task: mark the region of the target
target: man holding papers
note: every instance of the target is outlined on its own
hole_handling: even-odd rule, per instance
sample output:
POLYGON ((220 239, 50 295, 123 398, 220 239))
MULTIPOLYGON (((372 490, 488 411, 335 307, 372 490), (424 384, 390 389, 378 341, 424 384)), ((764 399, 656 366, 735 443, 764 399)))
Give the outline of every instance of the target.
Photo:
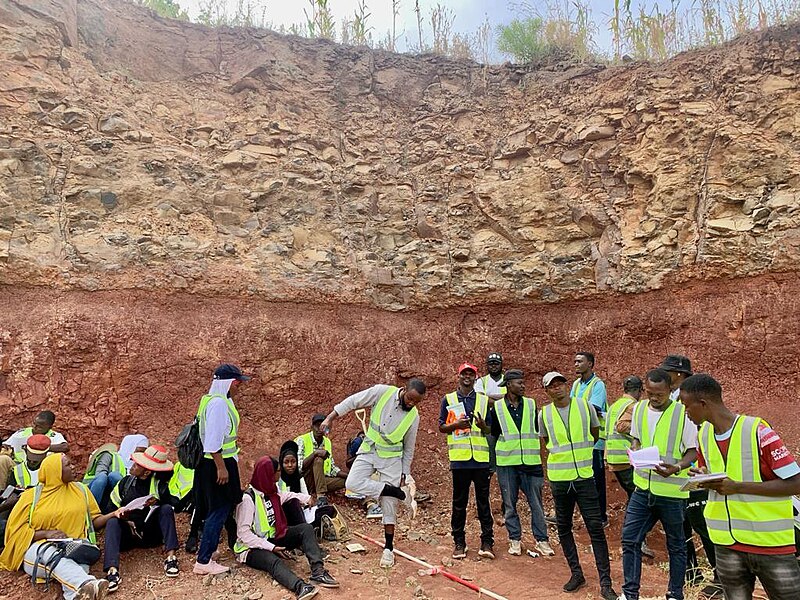
POLYGON ((760 418, 734 414, 723 404, 721 386, 710 375, 698 374, 688 378, 681 384, 680 397, 691 420, 701 426, 699 437, 698 473, 726 474, 725 479, 702 483, 710 492, 704 512, 709 534, 715 546, 718 573, 727 600, 752 600, 755 581, 757 577, 771 600, 800 600, 800 569, 794 555, 795 545, 792 495, 800 493, 800 468, 780 437, 760 418))
POLYGON ((684 406, 670 398, 670 375, 662 369, 653 369, 647 373, 644 386, 646 398, 635 405, 631 427, 635 490, 628 503, 622 531, 623 565, 623 593, 626 600, 639 600, 642 558, 641 545, 657 521, 661 521, 666 537, 669 560, 669 580, 666 596, 668 600, 684 600, 683 589, 686 566, 686 550, 683 525, 685 508, 689 493, 680 489, 688 479, 688 469, 697 456, 697 428, 686 416, 684 406))
POLYGON ((442 399, 439 420, 439 431, 446 434, 453 485, 451 527, 454 544, 453 559, 464 559, 467 553, 465 529, 470 487, 474 484, 476 505, 481 526, 481 545, 478 554, 481 558, 494 559, 493 544, 493 522, 489 501, 490 472, 489 467, 489 444, 486 436, 491 430, 487 423, 489 407, 488 397, 482 393, 476 393, 474 386, 478 368, 468 363, 463 363, 458 370, 458 386, 456 391, 449 393, 442 399))
POLYGON ((571 572, 571 579, 563 586, 564 592, 575 592, 586 585, 573 533, 573 516, 576 503, 590 537, 601 588, 601 597, 605 600, 617 600, 617 595, 612 586, 608 548, 603 526, 597 492, 593 477, 593 447, 599 436, 600 424, 595 410, 584 398, 576 396, 571 397, 566 378, 558 372, 550 372, 544 375, 542 383, 551 402, 543 407, 539 415, 539 436, 545 439, 548 452, 547 471, 555 506, 559 539, 571 572))

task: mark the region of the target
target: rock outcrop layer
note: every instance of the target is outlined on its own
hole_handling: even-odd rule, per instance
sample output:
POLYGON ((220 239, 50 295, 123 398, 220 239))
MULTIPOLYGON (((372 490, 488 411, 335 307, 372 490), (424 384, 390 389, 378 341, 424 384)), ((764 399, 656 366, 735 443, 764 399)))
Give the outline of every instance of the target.
POLYGON ((411 57, 252 30, 215 29, 166 20, 119 0, 1 0, 0 11, 0 278, 6 283, 89 290, 138 289, 225 295, 251 294, 265 300, 355 303, 393 310, 495 303, 556 301, 614 292, 640 292, 699 278, 735 277, 794 269, 800 254, 800 26, 774 29, 717 48, 681 55, 663 64, 577 65, 534 71, 511 66, 487 67, 429 56, 411 57))

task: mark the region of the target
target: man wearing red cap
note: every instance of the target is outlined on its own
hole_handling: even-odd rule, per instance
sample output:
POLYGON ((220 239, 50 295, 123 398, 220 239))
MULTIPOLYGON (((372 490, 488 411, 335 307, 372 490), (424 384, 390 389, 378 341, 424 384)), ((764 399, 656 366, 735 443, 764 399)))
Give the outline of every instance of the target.
POLYGON ((480 557, 493 559, 493 522, 489 501, 490 470, 489 465, 489 444, 486 436, 491 430, 486 421, 489 413, 489 401, 487 395, 475 392, 474 385, 478 369, 470 363, 463 363, 458 370, 458 388, 442 399, 439 420, 439 430, 447 435, 448 449, 453 485, 451 528, 454 544, 453 558, 462 559, 468 554, 465 536, 466 517, 470 486, 474 485, 476 502, 481 529, 481 545, 478 553, 480 557))
POLYGON ((104 557, 104 568, 109 585, 109 593, 117 590, 121 582, 119 570, 120 551, 136 547, 155 547, 163 543, 165 551, 164 571, 167 577, 177 577, 179 570, 175 554, 178 544, 173 504, 176 500, 169 494, 169 483, 174 465, 167 458, 167 450, 162 446, 152 445, 143 452, 132 453, 133 464, 128 475, 122 479, 112 491, 110 501, 114 508, 123 508, 121 518, 111 518, 106 525, 104 557), (127 511, 123 510, 134 501, 147 497, 144 507, 127 511))

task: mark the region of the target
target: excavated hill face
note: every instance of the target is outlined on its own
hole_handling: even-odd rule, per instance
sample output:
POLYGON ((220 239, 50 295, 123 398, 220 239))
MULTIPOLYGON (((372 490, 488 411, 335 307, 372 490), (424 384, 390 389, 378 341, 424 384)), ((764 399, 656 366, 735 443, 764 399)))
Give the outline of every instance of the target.
POLYGON ((444 461, 443 441, 435 431, 436 397, 454 385, 453 367, 466 358, 479 363, 487 350, 504 351, 508 365, 529 369, 528 389, 542 401, 537 377, 550 368, 569 370, 576 349, 595 350, 599 370, 616 393, 620 377, 653 366, 667 351, 689 354, 700 369, 719 376, 736 408, 764 414, 796 442, 798 286, 794 273, 800 253, 800 27, 774 29, 710 50, 687 53, 661 65, 570 65, 539 71, 403 56, 250 30, 216 30, 165 20, 118 0, 0 0, 0 283, 0 398, 11 429, 48 404, 82 452, 98 428, 112 438, 136 428, 169 442, 192 410, 217 360, 237 361, 259 376, 242 395, 245 443, 275 449, 283 438, 301 431, 311 413, 368 384, 422 374, 433 384, 420 451, 444 461))

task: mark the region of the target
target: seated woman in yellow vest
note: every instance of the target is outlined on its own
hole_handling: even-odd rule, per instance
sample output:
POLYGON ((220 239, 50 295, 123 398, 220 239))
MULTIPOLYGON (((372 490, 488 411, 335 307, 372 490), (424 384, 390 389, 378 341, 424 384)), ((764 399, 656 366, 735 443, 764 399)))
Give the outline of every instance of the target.
POLYGON ((120 552, 135 547, 151 548, 163 544, 165 553, 164 572, 167 577, 177 577, 179 572, 178 563, 175 553, 178 548, 178 543, 173 505, 178 501, 169 493, 169 480, 172 475, 173 463, 167 459, 167 450, 162 446, 152 445, 143 452, 135 452, 132 456, 133 464, 128 475, 122 479, 112 491, 110 501, 114 507, 123 509, 136 499, 147 498, 144 507, 122 512, 121 516, 110 520, 106 526, 104 557, 104 568, 110 591, 116 590, 122 581, 119 570, 120 564, 120 552))
POLYGON ((331 588, 339 587, 338 582, 325 570, 322 554, 313 529, 310 524, 288 525, 282 507, 282 499, 276 486, 280 476, 279 462, 267 455, 259 459, 255 465, 249 486, 235 510, 235 518, 237 526, 237 539, 234 549, 238 561, 256 569, 269 573, 273 579, 294 593, 299 600, 305 600, 316 595, 318 591, 315 585, 331 588), (290 557, 287 550, 301 548, 311 567, 310 582, 305 582, 294 574, 285 563, 290 557))
POLYGON ((88 486, 101 508, 105 508, 108 496, 126 473, 126 468, 115 444, 109 443, 96 449, 90 456, 86 472, 83 479, 83 483, 88 486))

